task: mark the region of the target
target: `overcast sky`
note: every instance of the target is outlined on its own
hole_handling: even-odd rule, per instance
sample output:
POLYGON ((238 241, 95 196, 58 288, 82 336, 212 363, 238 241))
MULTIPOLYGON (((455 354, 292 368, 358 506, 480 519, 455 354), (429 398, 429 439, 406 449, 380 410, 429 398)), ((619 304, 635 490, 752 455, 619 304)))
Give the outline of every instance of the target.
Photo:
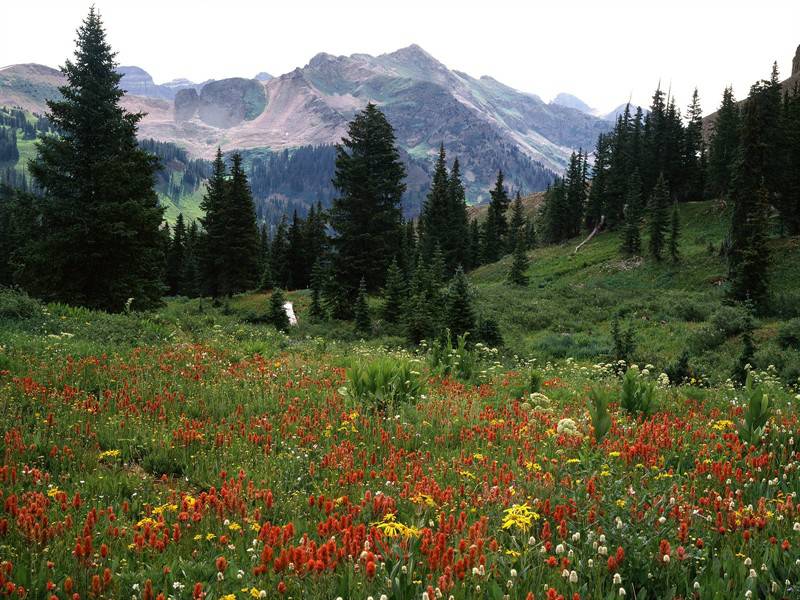
MULTIPOLYGON (((394 1, 318 0, 245 1, 239 0, 96 0, 121 65, 137 65, 151 73, 157 83, 182 76, 194 80, 254 75, 261 70, 278 76, 306 63, 316 52, 339 54, 362 52, 379 55, 416 42, 449 67, 477 76, 489 75, 520 90, 535 93, 547 101, 561 91, 577 95, 592 106, 606 111, 630 98, 646 104, 660 78, 665 89, 671 84, 680 106, 687 104, 693 87, 699 87, 705 113, 717 106, 724 85, 733 84, 737 97, 745 96, 752 81, 769 75, 772 62, 777 59, 783 78, 790 74, 791 60, 800 41, 800 0, 698 0, 688 1, 526 0, 394 1)), ((74 33, 92 0, 26 0, 7 3, 2 10, 5 24, 0 35, 0 66, 31 61, 58 67, 73 50, 74 33)))

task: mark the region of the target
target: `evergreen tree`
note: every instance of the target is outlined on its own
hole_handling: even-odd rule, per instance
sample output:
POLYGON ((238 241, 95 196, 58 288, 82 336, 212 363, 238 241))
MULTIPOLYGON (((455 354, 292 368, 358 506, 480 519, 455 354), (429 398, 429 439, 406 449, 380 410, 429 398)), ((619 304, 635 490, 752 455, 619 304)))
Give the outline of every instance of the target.
POLYGON ((318 202, 316 206, 312 206, 305 221, 302 235, 303 237, 305 263, 303 275, 303 285, 309 285, 311 274, 311 269, 318 259, 325 260, 327 257, 329 242, 326 230, 326 216, 321 204, 318 202))
POLYGON ((225 244, 224 219, 223 213, 226 202, 226 183, 227 173, 221 150, 218 146, 210 177, 206 183, 206 190, 200 206, 204 214, 200 221, 204 229, 200 257, 205 292, 214 297, 220 295, 222 286, 221 279, 224 266, 224 248, 225 244))
POLYGON ((715 197, 724 197, 728 195, 732 178, 732 171, 739 145, 740 127, 740 114, 738 105, 734 98, 732 88, 728 87, 724 92, 722 102, 716 116, 710 141, 708 165, 708 181, 709 193, 715 197))
POLYGON ((786 94, 784 98, 784 122, 786 157, 786 166, 782 183, 782 203, 781 207, 782 223, 789 235, 800 235, 800 86, 796 86, 792 94, 786 94))
POLYGON ((185 282, 186 236, 186 230, 182 212, 177 218, 167 256, 167 284, 170 295, 184 294, 185 282))
POLYGON ((234 152, 231 163, 230 179, 226 186, 226 197, 222 212, 225 244, 222 253, 221 294, 230 295, 255 288, 259 280, 259 257, 260 241, 253 200, 247 178, 242 166, 242 156, 234 152))
POLYGON ((481 233, 477 218, 473 218, 470 222, 469 233, 469 242, 466 261, 464 267, 469 270, 476 268, 481 264, 482 251, 481 246, 481 233))
POLYGON ((528 286, 528 277, 526 273, 529 264, 529 260, 526 251, 525 240, 524 236, 521 232, 517 234, 517 242, 514 249, 512 265, 508 275, 508 280, 512 285, 521 286, 528 286))
POLYGON ((477 324, 475 312, 472 303, 472 295, 468 281, 463 269, 458 268, 449 285, 445 301, 446 308, 445 325, 454 340, 459 336, 469 333, 474 334, 477 324))
POLYGON ((367 298, 367 293, 366 280, 362 277, 359 286, 354 309, 354 322, 356 331, 360 333, 369 333, 371 329, 371 322, 367 298))
POLYGON ((520 236, 524 239, 526 231, 525 232, 526 220, 521 197, 519 191, 517 193, 511 207, 512 214, 509 225, 509 236, 511 239, 511 244, 509 248, 510 253, 516 250, 517 243, 520 236))
POLYGON ((503 172, 499 170, 494 188, 490 192, 490 199, 486 220, 484 221, 482 245, 483 261, 488 263, 497 261, 502 255, 506 247, 506 239, 508 228, 506 214, 509 204, 509 199, 503 181, 503 172))
POLYGON ((286 286, 287 289, 296 289, 305 288, 307 283, 306 276, 306 241, 303 235, 304 223, 298 216, 296 209, 293 213, 292 221, 288 233, 288 280, 286 286))
POLYGON ((447 229, 450 225, 448 215, 450 189, 449 175, 446 164, 446 153, 442 143, 434 168, 434 172, 432 177, 431 188, 423 205, 419 221, 420 240, 423 256, 427 261, 433 256, 434 247, 438 244, 440 248, 445 237, 447 229))
POLYGON ((592 184, 589 192, 586 213, 586 224, 589 229, 594 229, 600 222, 604 214, 606 206, 607 181, 608 175, 611 145, 609 136, 601 134, 598 139, 595 154, 595 159, 592 171, 592 184))
POLYGON ((192 221, 188 228, 186 236, 183 283, 184 287, 182 293, 188 297, 193 298, 197 297, 201 294, 202 286, 202 279, 199 254, 200 254, 200 234, 196 220, 192 221))
POLYGON ((418 344, 424 339, 432 339, 439 333, 439 310, 441 298, 437 288, 432 285, 429 268, 420 255, 416 261, 416 267, 411 282, 408 299, 404 308, 404 322, 407 336, 410 342, 418 344))
POLYGON ((740 135, 740 147, 733 169, 731 192, 733 207, 728 257, 729 267, 730 295, 737 301, 751 301, 756 309, 763 308, 768 296, 768 280, 769 252, 767 247, 769 227, 770 199, 778 186, 781 172, 776 170, 776 164, 781 165, 780 145, 780 90, 777 78, 777 70, 773 69, 772 79, 755 83, 745 104, 740 135))
POLYGON ((99 14, 92 8, 77 33, 77 46, 74 62, 67 60, 62 70, 67 82, 60 89, 61 100, 48 101, 47 119, 60 132, 59 136, 44 136, 37 142, 37 157, 29 163, 30 171, 44 195, 37 203, 39 228, 30 238, 24 253, 23 278, 30 292, 49 299, 119 312, 132 301, 133 307, 144 308, 159 304, 164 288, 161 273, 165 262, 160 228, 163 212, 153 187, 154 176, 158 168, 158 159, 139 147, 136 138, 137 125, 143 115, 127 113, 119 104, 124 92, 119 86, 121 78, 99 14))
POLYGON ((384 320, 390 323, 397 323, 402 320, 403 312, 403 305, 405 301, 407 293, 407 287, 405 279, 396 259, 391 263, 387 272, 386 282, 383 293, 384 299, 384 303, 382 309, 382 316, 384 320))
POLYGON ((705 187, 705 145, 703 139, 703 131, 702 110, 700 106, 698 91, 695 87, 692 99, 687 111, 687 124, 684 137, 683 175, 683 189, 681 193, 682 201, 703 199, 705 187))
POLYGON ((348 135, 337 148, 336 170, 333 182, 340 195, 335 199, 331 213, 331 224, 336 233, 333 242, 336 252, 334 256, 334 278, 339 288, 339 299, 336 303, 336 315, 343 316, 352 314, 352 300, 356 294, 361 275, 369 291, 383 286, 386 268, 399 246, 401 218, 400 202, 406 187, 403 182, 406 172, 396 147, 394 131, 381 111, 370 102, 365 109, 357 114, 348 127, 348 135))
POLYGON ((288 286, 290 278, 290 263, 289 258, 290 246, 286 216, 284 215, 278 225, 270 246, 269 265, 272 284, 284 288, 288 286))
POLYGON ((289 319, 284 306, 286 300, 282 289, 278 287, 274 289, 271 295, 268 311, 267 318, 270 323, 279 330, 286 331, 290 327, 289 319))
POLYGON ((312 268, 310 280, 311 292, 312 292, 309 313, 312 318, 317 319, 324 319, 325 313, 321 300, 324 287, 324 281, 325 273, 321 258, 317 258, 312 268))
POLYGON ((680 258, 679 244, 680 224, 679 212, 677 203, 673 203, 673 208, 671 216, 669 246, 669 250, 670 256, 673 262, 678 262, 680 258))
POLYGON ((528 250, 533 250, 536 246, 536 225, 533 219, 525 216, 525 248, 528 250))
POLYGON ((404 276, 408 280, 412 277, 416 266, 415 260, 417 253, 417 241, 414 224, 413 220, 408 220, 403 224, 400 250, 397 258, 404 276))
POLYGON ((668 224, 668 220, 667 213, 669 205, 669 189, 663 174, 658 177, 655 188, 652 193, 648 209, 649 248, 651 256, 657 260, 661 260, 663 253, 666 232, 668 224))
POLYGON ((641 208, 642 184, 638 169, 631 175, 626 196, 625 215, 625 224, 623 232, 623 242, 621 250, 625 256, 635 256, 640 254, 641 250, 641 237, 640 233, 641 217, 641 208))
POLYGON ((469 236, 469 224, 465 192, 460 173, 460 164, 457 157, 453 163, 450 173, 449 190, 449 196, 447 237, 444 246, 447 275, 453 274, 458 267, 464 265, 468 260, 469 236))

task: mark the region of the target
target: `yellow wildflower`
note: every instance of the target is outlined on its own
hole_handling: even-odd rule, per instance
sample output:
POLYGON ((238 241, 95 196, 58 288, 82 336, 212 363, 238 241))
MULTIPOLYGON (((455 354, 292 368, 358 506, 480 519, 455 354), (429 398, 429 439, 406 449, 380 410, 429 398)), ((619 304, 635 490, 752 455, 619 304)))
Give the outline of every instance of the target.
POLYGON ((505 515, 503 520, 502 529, 509 529, 514 527, 526 533, 534 520, 539 520, 540 515, 532 510, 527 502, 522 504, 516 504, 505 510, 505 515))

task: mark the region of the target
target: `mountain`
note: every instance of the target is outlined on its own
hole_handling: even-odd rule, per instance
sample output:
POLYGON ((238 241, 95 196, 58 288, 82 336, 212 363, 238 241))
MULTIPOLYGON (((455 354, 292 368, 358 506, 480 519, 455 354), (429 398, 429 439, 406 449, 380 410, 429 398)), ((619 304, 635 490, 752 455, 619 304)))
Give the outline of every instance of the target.
POLYGON ((550 102, 553 104, 575 109, 583 113, 596 116, 596 110, 590 107, 581 99, 571 94, 565 93, 560 93, 550 102))
POLYGON ((260 81, 267 81, 274 78, 273 77, 272 75, 266 72, 260 72, 254 76, 253 79, 260 81))
MULTIPOLYGON (((449 69, 416 44, 387 54, 339 56, 318 53, 305 66, 271 79, 260 73, 255 79, 231 78, 196 84, 185 79, 157 85, 143 69, 124 66, 122 86, 129 92, 122 101, 128 109, 148 113, 140 124, 140 137, 175 143, 195 157, 211 158, 218 145, 226 151, 234 149, 279 151, 307 146, 321 146, 338 142, 345 135, 348 121, 371 100, 381 107, 395 128, 398 143, 406 156, 429 170, 440 143, 444 143, 450 158, 459 157, 470 203, 485 201, 498 170, 503 169, 509 187, 530 192, 544 189, 565 166, 573 149, 594 147, 598 134, 610 129, 610 123, 571 107, 546 103, 534 94, 520 92, 488 76, 478 78, 449 69)), ((57 94, 56 86, 62 82, 60 72, 36 65, 17 65, 0 71, 0 105, 17 105, 36 112, 44 112, 44 99, 57 94)))

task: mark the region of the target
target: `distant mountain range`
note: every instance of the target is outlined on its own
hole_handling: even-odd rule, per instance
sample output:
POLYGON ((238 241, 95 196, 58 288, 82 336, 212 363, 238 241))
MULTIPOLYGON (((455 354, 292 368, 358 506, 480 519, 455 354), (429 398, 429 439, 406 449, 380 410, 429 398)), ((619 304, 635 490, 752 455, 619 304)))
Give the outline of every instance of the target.
MULTIPOLYGON (((444 143, 450 158, 459 157, 470 203, 485 201, 498 169, 503 169, 508 185, 525 193, 544 189, 564 167, 574 149, 592 149, 599 134, 611 128, 613 122, 593 114, 586 103, 565 94, 548 104, 536 95, 515 90, 488 76, 477 78, 448 68, 416 44, 387 54, 339 56, 318 53, 305 66, 276 77, 263 72, 250 79, 237 77, 196 83, 182 78, 158 85, 145 70, 134 66, 120 67, 127 109, 147 113, 140 125, 140 137, 175 143, 196 157, 210 158, 219 144, 225 151, 234 149, 275 151, 336 143, 345 135, 348 121, 370 101, 377 103, 392 123, 404 156, 415 172, 429 172, 440 143, 444 143)), ((45 99, 57 97, 63 78, 60 71, 36 64, 23 64, 0 68, 0 105, 17 106, 39 113, 46 111, 45 99)))
MULTIPOLYGON (((571 94, 565 93, 560 93, 550 102, 553 104, 568 107, 613 123, 617 120, 617 117, 623 114, 628 103, 622 103, 610 112, 603 114, 599 110, 592 108, 581 99, 571 94)), ((637 105, 631 103, 631 111, 635 112, 637 105)))

